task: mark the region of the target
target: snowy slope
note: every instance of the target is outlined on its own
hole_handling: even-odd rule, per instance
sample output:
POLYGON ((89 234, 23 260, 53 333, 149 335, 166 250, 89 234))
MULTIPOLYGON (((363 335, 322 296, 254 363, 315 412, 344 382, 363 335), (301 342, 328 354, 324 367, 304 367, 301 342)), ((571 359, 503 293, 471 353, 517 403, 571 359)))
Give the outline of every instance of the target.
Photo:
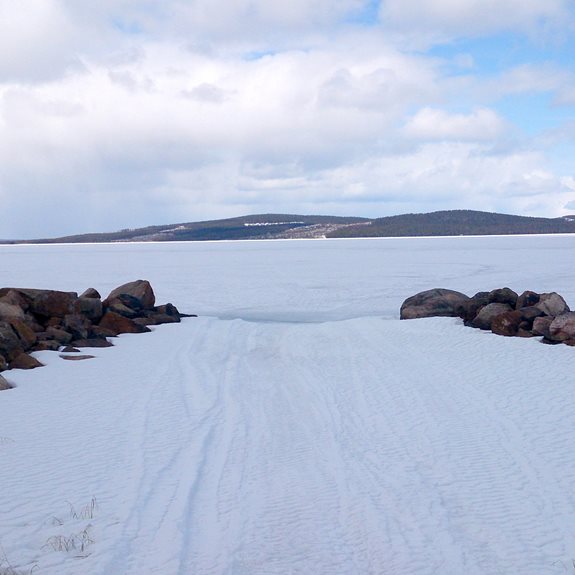
POLYGON ((0 394, 0 546, 16 569, 38 575, 355 574, 570 574, 575 553, 574 350, 565 346, 548 347, 531 340, 502 338, 463 327, 458 320, 443 318, 400 322, 397 318, 400 301, 418 290, 439 285, 469 292, 507 285, 515 289, 559 290, 575 305, 574 237, 484 238, 120 246, 17 246, 0 249, 4 272, 1 283, 82 290, 90 284, 104 292, 127 279, 150 278, 161 301, 171 300, 185 311, 197 311, 205 316, 157 328, 150 334, 120 336, 114 348, 90 351, 98 358, 82 362, 65 362, 49 352, 38 354, 49 366, 30 372, 8 372, 17 389, 0 394))

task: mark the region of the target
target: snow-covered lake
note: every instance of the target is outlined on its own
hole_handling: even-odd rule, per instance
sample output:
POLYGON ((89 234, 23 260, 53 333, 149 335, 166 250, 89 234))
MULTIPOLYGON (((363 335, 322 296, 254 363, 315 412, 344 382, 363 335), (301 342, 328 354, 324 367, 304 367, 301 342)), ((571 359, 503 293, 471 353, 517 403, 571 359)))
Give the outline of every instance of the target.
POLYGON ((566 346, 544 346, 533 340, 503 338, 464 327, 450 317, 399 322, 399 307, 405 298, 430 287, 445 287, 469 293, 507 286, 516 290, 559 291, 575 308, 575 236, 506 237, 105 245, 0 246, 0 285, 81 291, 94 286, 104 295, 119 284, 138 278, 150 279, 160 303, 170 302, 201 317, 157 328, 150 334, 120 336, 114 348, 90 350, 96 360, 66 363, 49 351, 37 355, 48 366, 31 372, 13 371, 4 374, 19 387, 0 394, 0 566, 8 561, 19 572, 40 575, 369 574, 396 575, 554 574, 575 573, 575 350, 566 346))

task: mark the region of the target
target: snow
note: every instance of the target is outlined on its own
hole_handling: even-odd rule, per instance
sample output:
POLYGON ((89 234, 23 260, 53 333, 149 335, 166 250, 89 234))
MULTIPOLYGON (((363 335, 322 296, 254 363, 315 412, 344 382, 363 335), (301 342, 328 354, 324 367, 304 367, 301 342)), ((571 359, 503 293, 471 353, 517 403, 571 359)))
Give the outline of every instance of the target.
POLYGON ((87 245, 1 246, 2 284, 81 291, 90 285, 105 293, 125 281, 144 277, 152 282, 158 299, 202 316, 155 328, 151 334, 119 336, 114 348, 89 350, 95 359, 67 363, 50 351, 37 354, 47 368, 6 373, 17 388, 0 394, 0 553, 18 570, 39 575, 368 574, 572 574, 575 551, 574 350, 566 346, 544 346, 533 340, 505 338, 466 328, 456 318, 398 321, 400 302, 424 288, 445 287, 471 293, 506 285, 516 290, 557 291, 575 305, 574 236, 529 237, 87 245))

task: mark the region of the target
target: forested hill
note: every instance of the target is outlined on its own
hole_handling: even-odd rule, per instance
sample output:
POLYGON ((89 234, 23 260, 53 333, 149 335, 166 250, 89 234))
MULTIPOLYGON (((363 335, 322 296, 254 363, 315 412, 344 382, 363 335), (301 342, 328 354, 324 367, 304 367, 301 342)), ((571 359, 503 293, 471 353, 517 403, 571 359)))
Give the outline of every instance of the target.
POLYGON ((548 218, 528 217, 467 210, 453 210, 421 214, 408 214, 372 219, 353 217, 319 216, 306 216, 290 214, 264 214, 217 220, 153 226, 107 233, 94 233, 34 240, 6 241, 0 243, 94 243, 158 241, 182 241, 275 239, 381 237, 532 234, 575 233, 575 215, 552 219, 548 218))
POLYGON ((330 233, 328 237, 383 237, 428 236, 483 235, 498 235, 564 233, 575 233, 575 215, 555 218, 528 217, 468 210, 450 210, 419 214, 407 214, 380 218, 372 220, 370 225, 351 225, 330 233))

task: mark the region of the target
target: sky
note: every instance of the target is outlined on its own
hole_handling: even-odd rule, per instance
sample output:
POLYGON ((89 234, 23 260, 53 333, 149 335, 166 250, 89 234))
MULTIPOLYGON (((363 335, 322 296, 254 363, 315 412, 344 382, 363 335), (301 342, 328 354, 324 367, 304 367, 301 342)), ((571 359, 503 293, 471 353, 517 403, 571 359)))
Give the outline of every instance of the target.
POLYGON ((266 213, 349 215, 371 217, 449 209, 472 209, 552 218, 575 213, 575 0, 149 0, 0 0, 0 239, 46 237, 266 213))

